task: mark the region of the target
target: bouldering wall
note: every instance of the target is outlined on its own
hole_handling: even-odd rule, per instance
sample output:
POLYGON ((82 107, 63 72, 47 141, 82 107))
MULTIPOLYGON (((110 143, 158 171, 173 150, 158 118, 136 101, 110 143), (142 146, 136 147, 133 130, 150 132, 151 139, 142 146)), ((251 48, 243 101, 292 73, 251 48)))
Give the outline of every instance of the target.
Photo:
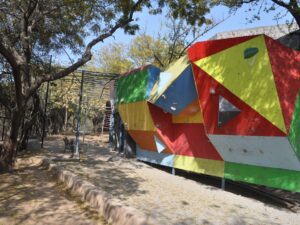
POLYGON ((300 102, 298 98, 300 87, 300 53, 284 46, 278 42, 264 35, 199 42, 189 47, 187 55, 181 58, 163 72, 153 66, 147 66, 130 72, 120 77, 117 84, 117 101, 118 109, 128 131, 137 144, 137 158, 141 160, 162 165, 194 172, 240 181, 300 192, 300 102))

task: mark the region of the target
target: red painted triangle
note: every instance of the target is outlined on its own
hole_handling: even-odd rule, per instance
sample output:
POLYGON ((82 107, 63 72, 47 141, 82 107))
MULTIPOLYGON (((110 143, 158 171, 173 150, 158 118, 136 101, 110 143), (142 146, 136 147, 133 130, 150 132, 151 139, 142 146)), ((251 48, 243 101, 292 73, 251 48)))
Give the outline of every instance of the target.
POLYGON ((271 123, 252 108, 231 92, 198 67, 193 64, 193 69, 200 102, 201 109, 203 114, 204 125, 208 134, 239 135, 250 136, 286 136, 283 132, 271 123), (225 98, 237 107, 241 112, 229 121, 220 127, 218 125, 218 112, 219 94, 225 98))
POLYGON ((193 62, 209 56, 216 53, 224 50, 238 44, 249 40, 253 38, 257 37, 257 35, 255 36, 250 36, 234 38, 215 40, 211 40, 200 42, 198 42, 192 45, 188 50, 188 56, 191 62, 193 62))
POLYGON ((269 55, 270 62, 272 69, 274 77, 278 95, 283 114, 285 124, 288 131, 289 131, 290 126, 299 90, 300 90, 300 52, 289 48, 274 40, 266 36, 265 40, 269 55))
POLYGON ((161 139, 172 152, 177 155, 183 155, 216 160, 222 160, 220 155, 209 140, 206 134, 203 124, 172 124, 172 118, 170 113, 166 113, 160 108, 152 104, 148 103, 152 118, 157 129, 156 130, 158 134, 161 139))

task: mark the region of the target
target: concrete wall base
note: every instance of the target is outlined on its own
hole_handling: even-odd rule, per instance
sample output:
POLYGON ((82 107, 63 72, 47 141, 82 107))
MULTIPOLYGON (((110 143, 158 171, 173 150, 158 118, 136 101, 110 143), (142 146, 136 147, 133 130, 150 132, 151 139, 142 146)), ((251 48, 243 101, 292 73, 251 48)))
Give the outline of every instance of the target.
POLYGON ((114 199, 105 192, 92 184, 88 182, 83 180, 79 177, 72 173, 68 171, 63 169, 57 165, 52 163, 49 159, 45 158, 41 161, 41 166, 45 167, 49 171, 61 182, 75 194, 80 196, 82 199, 84 201, 93 207, 99 210, 99 212, 108 223, 115 225, 148 225, 157 224, 154 220, 133 208, 124 205, 118 200, 114 199))

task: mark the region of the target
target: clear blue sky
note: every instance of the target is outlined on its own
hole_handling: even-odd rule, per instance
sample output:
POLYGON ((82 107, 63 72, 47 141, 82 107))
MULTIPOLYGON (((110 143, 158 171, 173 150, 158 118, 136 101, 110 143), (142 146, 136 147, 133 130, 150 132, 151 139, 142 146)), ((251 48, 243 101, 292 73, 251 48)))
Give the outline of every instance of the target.
MULTIPOLYGON (((262 26, 277 25, 275 24, 279 23, 273 19, 276 14, 284 8, 278 6, 278 10, 268 13, 262 12, 260 20, 253 21, 252 23, 247 22, 247 18, 251 17, 252 14, 244 12, 249 8, 245 6, 240 8, 236 13, 209 32, 204 36, 199 39, 199 41, 208 39, 214 35, 219 32, 250 28, 262 26)), ((153 16, 146 13, 137 13, 136 16, 139 20, 139 23, 142 30, 146 29, 147 34, 157 34, 161 28, 160 24, 164 23, 165 15, 157 15, 153 16)), ((105 41, 104 44, 115 42, 129 42, 135 37, 133 36, 125 35, 123 31, 119 30, 115 35, 115 39, 111 38, 105 41)), ((218 20, 220 20, 227 17, 228 13, 228 9, 222 6, 218 6, 213 9, 210 15, 218 20)), ((291 20, 292 17, 288 14, 286 17, 282 18, 279 22, 280 24, 284 24, 287 20, 291 20)))
MULTIPOLYGON (((252 14, 246 13, 247 8, 249 7, 245 6, 240 8, 236 13, 203 36, 199 38, 198 42, 199 41, 208 39, 214 35, 219 32, 250 28, 262 26, 266 26, 280 24, 284 24, 287 20, 291 20, 292 17, 288 14, 283 18, 279 21, 275 21, 274 17, 278 12, 283 10, 283 7, 278 7, 278 9, 269 13, 262 12, 260 20, 253 21, 252 23, 247 22, 247 18, 251 17, 252 14)), ((138 23, 142 31, 146 31, 146 33, 151 35, 155 37, 156 34, 161 31, 162 27, 161 24, 163 24, 165 20, 165 15, 150 15, 146 12, 141 13, 136 13, 135 18, 138 18, 138 23)), ((118 30, 114 35, 114 36, 107 39, 102 43, 98 44, 93 50, 93 52, 97 52, 101 47, 109 44, 115 42, 119 42, 128 43, 135 37, 133 36, 124 34, 123 30, 118 30)), ((228 16, 228 9, 222 6, 218 6, 211 11, 210 16, 219 20, 228 16)), ((65 64, 69 64, 68 56, 62 55, 54 58, 61 63, 65 64)), ((89 39, 86 40, 88 43, 89 39)), ((257 11, 252 11, 254 13, 257 11)))

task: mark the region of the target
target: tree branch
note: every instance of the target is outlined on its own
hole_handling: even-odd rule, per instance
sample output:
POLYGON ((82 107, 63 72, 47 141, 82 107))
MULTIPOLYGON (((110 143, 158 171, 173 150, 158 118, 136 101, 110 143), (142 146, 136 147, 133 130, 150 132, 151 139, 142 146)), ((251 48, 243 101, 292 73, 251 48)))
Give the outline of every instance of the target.
POLYGON ((13 52, 11 51, 4 45, 2 40, 0 38, 0 53, 7 61, 7 62, 11 65, 12 69, 17 69, 18 67, 17 59, 14 56, 13 52))
POLYGON ((160 65, 162 67, 166 66, 162 63, 162 62, 160 58, 159 58, 155 52, 153 52, 153 57, 154 55, 155 60, 157 60, 157 61, 160 65))
POLYGON ((120 28, 124 27, 133 21, 133 15, 136 10, 137 12, 137 10, 144 0, 138 0, 132 7, 128 14, 129 15, 123 15, 123 18, 119 19, 117 23, 108 31, 100 35, 94 39, 90 42, 88 44, 85 49, 85 51, 80 59, 79 59, 69 67, 62 70, 56 73, 51 74, 46 74, 37 78, 34 84, 28 91, 26 94, 26 99, 33 95, 43 82, 51 81, 59 79, 68 75, 73 72, 77 69, 82 66, 86 63, 91 60, 92 56, 92 55, 91 51, 94 46, 100 42, 111 36, 120 28))
POLYGON ((280 6, 284 7, 288 9, 289 8, 289 4, 286 4, 286 3, 279 0, 272 0, 273 2, 280 6))
POLYGON ((258 0, 241 0, 240 3, 241 4, 246 4, 255 2, 258 0))
POLYGON ((11 102, 9 101, 10 97, 11 96, 9 96, 5 93, 3 92, 1 88, 0 89, 0 102, 10 113, 11 111, 11 102))
POLYGON ((181 52, 180 55, 184 55, 182 54, 187 50, 188 46, 189 48, 197 39, 205 34, 220 24, 225 21, 231 16, 229 15, 225 18, 224 18, 221 20, 217 22, 211 26, 207 28, 201 33, 198 35, 185 46, 181 52))
POLYGON ((22 92, 21 87, 20 72, 19 63, 18 63, 21 59, 17 52, 15 50, 11 51, 7 48, 4 45, 0 39, 0 53, 8 62, 11 66, 13 72, 15 88, 16 92, 16 101, 18 106, 21 107, 21 102, 22 92))

